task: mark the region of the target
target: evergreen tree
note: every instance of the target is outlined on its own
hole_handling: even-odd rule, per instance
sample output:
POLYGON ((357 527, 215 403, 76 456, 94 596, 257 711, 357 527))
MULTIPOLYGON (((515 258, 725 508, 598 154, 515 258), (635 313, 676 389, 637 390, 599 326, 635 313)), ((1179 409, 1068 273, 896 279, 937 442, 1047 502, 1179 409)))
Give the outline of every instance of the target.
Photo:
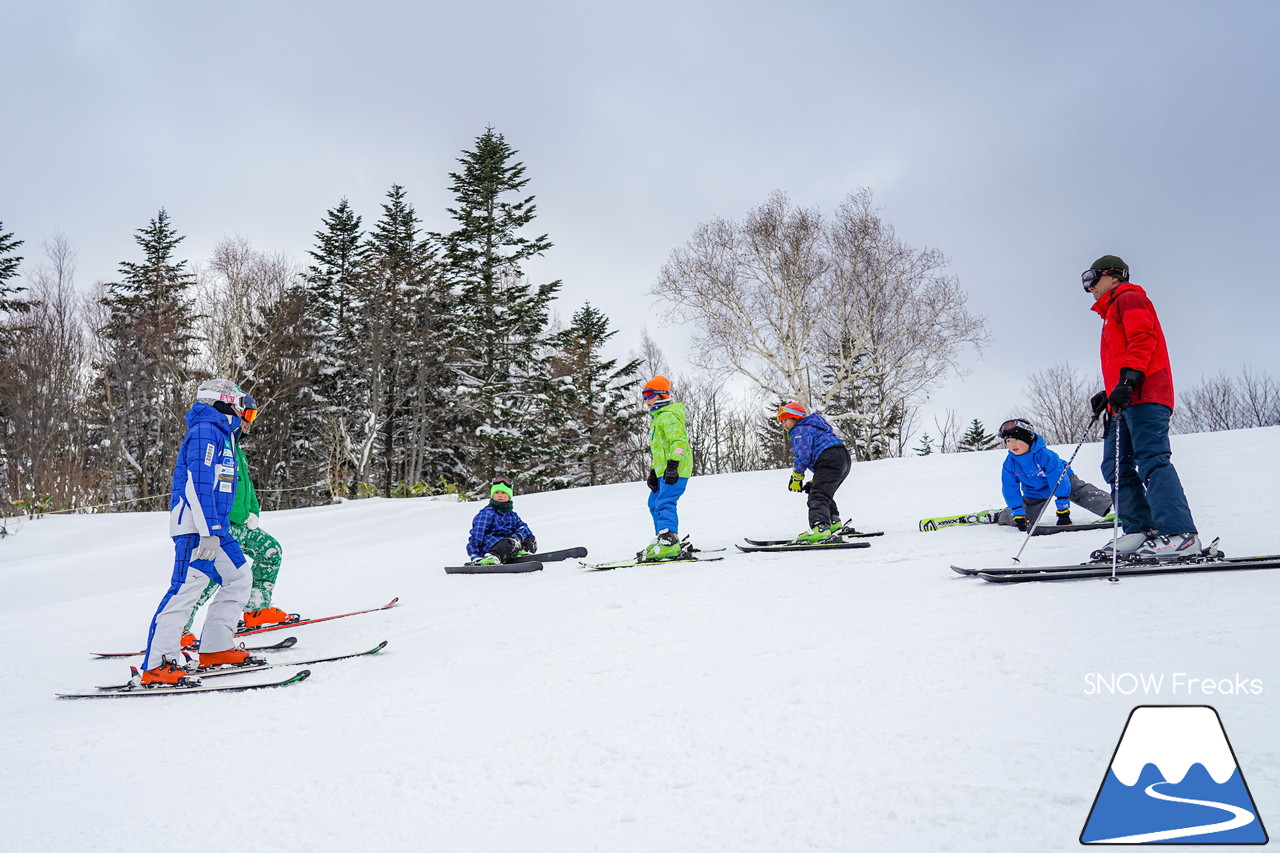
POLYGON ((240 385, 254 397, 261 413, 246 439, 246 451, 257 493, 264 506, 273 510, 326 503, 330 492, 325 423, 327 412, 320 395, 320 370, 324 338, 316 313, 307 309, 311 293, 304 285, 288 289, 278 300, 264 307, 250 334, 251 340, 272 342, 269 351, 249 353, 240 385))
POLYGON ((402 187, 395 184, 388 193, 382 215, 365 242, 364 301, 361 336, 368 353, 366 375, 374 417, 379 489, 389 497, 398 484, 412 485, 441 463, 443 450, 434 439, 442 431, 436 416, 449 384, 444 369, 453 332, 448 322, 448 284, 436 274, 432 241, 422 238, 419 220, 402 187))
POLYGON ((640 427, 635 404, 638 386, 643 381, 638 370, 643 360, 636 358, 619 367, 617 359, 604 360, 603 347, 617 332, 609 329, 609 318, 588 303, 573 316, 570 326, 558 335, 559 352, 552 373, 565 384, 567 403, 572 413, 565 430, 565 437, 573 450, 566 460, 565 478, 570 485, 593 485, 631 480, 634 443, 628 440, 640 427))
POLYGON ((787 401, 779 399, 767 406, 767 410, 757 423, 755 436, 759 449, 759 469, 766 470, 792 467, 794 461, 789 434, 786 430, 782 429, 776 418, 776 413, 787 401))
POLYGON ((464 452, 459 473, 469 487, 476 488, 497 474, 515 477, 525 491, 536 491, 556 484, 563 449, 554 442, 566 417, 562 389, 552 382, 550 362, 554 354, 548 330, 550 304, 561 287, 559 281, 533 286, 522 274, 522 263, 552 247, 546 235, 530 238, 521 234, 537 213, 533 196, 522 196, 525 169, 501 134, 488 127, 459 161, 463 170, 450 175, 457 206, 448 210, 458 227, 442 238, 448 274, 458 291, 461 306, 456 316, 461 355, 455 366, 459 379, 457 407, 459 435, 464 452))
POLYGON ((325 414, 324 441, 327 447, 327 476, 335 492, 345 495, 370 476, 367 472, 371 443, 366 441, 373 415, 364 365, 367 347, 361 332, 369 306, 362 301, 365 251, 361 220, 344 197, 337 207, 326 213, 322 230, 315 233, 316 248, 309 253, 314 262, 307 270, 306 281, 311 294, 304 305, 319 334, 316 397, 325 414))
POLYGON ((919 456, 924 456, 931 455, 934 449, 932 445, 932 440, 927 432, 922 435, 921 442, 914 450, 915 454, 919 456))
POLYGON ((101 437, 117 449, 122 467, 117 473, 116 484, 124 498, 154 497, 150 502, 133 506, 138 509, 162 509, 167 507, 172 456, 185 429, 183 415, 193 398, 190 367, 195 354, 194 317, 189 291, 195 281, 184 260, 173 260, 176 247, 184 238, 176 233, 164 208, 145 228, 138 229, 135 238, 144 255, 142 262, 120 262, 121 281, 106 285, 107 294, 102 301, 108 313, 105 326, 99 330, 101 351, 96 365, 99 376, 101 437))
POLYGON ((8 283, 17 276, 17 272, 23 257, 13 254, 17 248, 24 244, 24 241, 15 239, 14 233, 3 233, 3 222, 0 220, 0 321, 9 315, 27 310, 29 304, 15 297, 26 289, 8 283))
POLYGON ((980 420, 974 419, 971 423, 970 428, 961 439, 956 450, 960 452, 968 452, 995 449, 1000 443, 997 437, 986 432, 980 420))

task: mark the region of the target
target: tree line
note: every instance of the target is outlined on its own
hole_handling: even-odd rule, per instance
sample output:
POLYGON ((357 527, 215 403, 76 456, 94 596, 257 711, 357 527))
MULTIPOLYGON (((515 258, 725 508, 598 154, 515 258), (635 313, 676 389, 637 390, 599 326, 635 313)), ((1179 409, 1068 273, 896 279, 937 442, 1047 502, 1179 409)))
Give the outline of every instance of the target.
POLYGON ((531 283, 522 270, 527 261, 552 249, 550 238, 530 232, 537 212, 523 165, 502 135, 489 127, 460 158, 451 178, 450 230, 426 231, 403 186, 392 186, 371 224, 344 199, 324 215, 305 264, 257 250, 243 237, 223 238, 199 275, 179 253, 183 235, 165 208, 135 233, 139 257, 119 263, 119 276, 82 300, 75 288, 74 251, 61 236, 45 243, 44 257, 17 286, 20 240, 0 227, 0 462, 5 503, 49 510, 110 504, 126 509, 167 509, 172 457, 185 430, 184 416, 198 382, 213 375, 232 378, 254 397, 262 415, 247 443, 259 492, 274 509, 310 505, 340 497, 395 496, 477 491, 494 476, 512 477, 526 492, 634 478, 643 423, 637 416, 640 359, 607 359, 605 347, 615 334, 605 313, 586 303, 563 325, 551 316, 561 282, 531 283))
MULTIPOLYGON (((179 255, 183 237, 165 208, 135 233, 138 253, 85 299, 77 294, 74 251, 62 236, 44 242, 43 259, 26 265, 19 285, 22 239, 0 229, 0 514, 82 508, 165 509, 172 462, 196 384, 212 376, 232 377, 254 396, 263 414, 247 444, 259 493, 271 509, 312 505, 346 497, 478 494, 493 475, 511 476, 525 492, 640 479, 648 462, 640 382, 649 375, 666 374, 685 405, 698 475, 767 469, 790 465, 789 445, 772 414, 792 399, 828 415, 858 460, 987 449, 1000 444, 976 418, 965 429, 955 411, 921 431, 922 409, 946 375, 961 375, 960 354, 991 343, 986 320, 968 311, 967 297, 940 250, 909 246, 880 215, 867 188, 850 193, 830 217, 775 193, 739 221, 718 218, 698 226, 685 244, 673 249, 651 289, 670 320, 692 325, 693 365, 676 372, 646 330, 631 358, 605 357, 615 333, 606 314, 587 303, 564 325, 552 317, 561 282, 531 283, 523 267, 554 247, 547 235, 533 233, 536 208, 518 152, 488 127, 450 174, 449 229, 427 231, 402 185, 391 186, 371 223, 345 199, 324 213, 305 262, 258 250, 244 237, 224 237, 198 271, 179 255)), ((1238 376, 1219 375, 1183 393, 1173 425, 1183 433, 1280 424, 1280 390, 1272 378, 1245 370, 1238 376)), ((1019 410, 1051 444, 1080 441, 1097 379, 1062 363, 1030 376, 1019 410)))

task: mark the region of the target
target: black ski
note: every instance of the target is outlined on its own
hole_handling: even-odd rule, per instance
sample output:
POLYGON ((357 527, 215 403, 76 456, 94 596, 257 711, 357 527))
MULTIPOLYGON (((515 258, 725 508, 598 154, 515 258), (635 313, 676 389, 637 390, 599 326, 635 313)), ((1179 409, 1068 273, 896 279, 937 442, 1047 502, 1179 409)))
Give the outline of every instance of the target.
POLYGON ((1083 531, 1108 530, 1112 529, 1114 525, 1109 521, 1097 521, 1099 522, 1082 523, 1066 525, 1051 525, 1037 526, 1033 531, 1033 535, 1037 536, 1068 532, 1083 531))
MULTIPOLYGON (((993 574, 1010 574, 1029 573, 1038 574, 1071 572, 1096 569, 1104 569, 1110 575, 1111 561, 1096 561, 1074 564, 1053 566, 1003 567, 967 567, 951 565, 951 569, 961 575, 972 576, 980 573, 993 574)), ((1171 561, 1160 563, 1147 563, 1119 562, 1119 568, 1151 566, 1159 567, 1164 566, 1206 565, 1217 566, 1237 564, 1248 564, 1273 561, 1280 562, 1280 555, 1259 555, 1239 557, 1225 557, 1220 555, 1212 557, 1202 556, 1181 561, 1171 561)), ((1244 566, 1250 569, 1257 566, 1244 566)))
MULTIPOLYGON (((1265 560, 1222 560, 1202 562, 1169 562, 1149 564, 1120 564, 1114 572, 1117 577, 1205 572, 1225 572, 1230 571, 1272 569, 1280 568, 1280 559, 1265 560)), ((1072 569, 1057 569, 1050 571, 1025 571, 1019 572, 997 571, 981 571, 977 575, 990 583, 1012 583, 1032 581, 1048 581, 1099 578, 1108 578, 1112 576, 1112 569, 1110 565, 1093 564, 1072 569)))
MULTIPOLYGON (((747 544, 754 546, 766 546, 783 545, 795 543, 796 539, 755 540, 746 537, 744 540, 747 544)), ((883 531, 870 531, 866 532, 856 531, 851 532, 842 532, 832 538, 868 538, 885 535, 883 531)))
MULTIPOLYGON (((384 640, 372 649, 362 652, 298 661, 287 661, 269 662, 238 666, 231 665, 201 670, 191 673, 202 680, 216 677, 241 674, 288 666, 307 666, 319 663, 335 661, 376 654, 386 646, 388 641, 384 640)), ((94 689, 101 691, 109 691, 120 690, 128 688, 128 684, 120 685, 99 686, 94 689)))
MULTIPOLYGON (((276 651, 285 650, 297 644, 297 637, 288 637, 278 643, 270 645, 252 646, 246 646, 245 649, 250 652, 261 651, 276 651)), ((144 655, 145 651, 130 653, 90 653, 94 656, 101 659, 124 658, 144 655)))
POLYGON ((458 566, 447 566, 443 568, 447 574, 501 574, 524 573, 540 571, 544 568, 541 562, 527 562, 499 563, 490 565, 474 564, 466 564, 458 566))
POLYGON ((736 545, 739 551, 748 553, 763 552, 804 552, 832 550, 869 548, 871 543, 863 541, 845 542, 799 543, 791 541, 783 544, 761 545, 736 545))
POLYGON ((514 557, 509 563, 537 562, 542 563, 560 561, 567 559, 576 559, 588 556, 588 549, 584 547, 575 547, 567 549, 547 552, 542 552, 514 557))
POLYGON ((85 699, 159 696, 214 692, 239 692, 284 686, 299 683, 310 677, 311 671, 305 669, 284 680, 264 683, 208 686, 202 684, 185 687, 141 687, 83 693, 63 693, 55 694, 56 698, 71 699, 85 699))

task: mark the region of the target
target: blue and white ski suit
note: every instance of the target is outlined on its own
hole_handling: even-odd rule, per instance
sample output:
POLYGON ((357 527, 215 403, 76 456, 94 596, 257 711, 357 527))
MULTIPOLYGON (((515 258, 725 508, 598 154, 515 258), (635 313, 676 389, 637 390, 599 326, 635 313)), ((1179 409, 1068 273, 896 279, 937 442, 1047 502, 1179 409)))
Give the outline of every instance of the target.
POLYGON ((229 515, 234 499, 237 479, 233 431, 240 419, 222 414, 210 405, 199 401, 185 414, 188 431, 180 447, 174 469, 171 488, 170 533, 175 545, 175 560, 171 582, 150 624, 143 669, 158 667, 164 657, 181 664, 181 633, 200 594, 211 579, 221 586, 207 610, 200 643, 201 652, 225 651, 235 646, 234 633, 250 591, 252 579, 239 543, 232 537, 229 515), (218 536, 221 547, 213 560, 193 561, 191 557, 202 536, 218 536))

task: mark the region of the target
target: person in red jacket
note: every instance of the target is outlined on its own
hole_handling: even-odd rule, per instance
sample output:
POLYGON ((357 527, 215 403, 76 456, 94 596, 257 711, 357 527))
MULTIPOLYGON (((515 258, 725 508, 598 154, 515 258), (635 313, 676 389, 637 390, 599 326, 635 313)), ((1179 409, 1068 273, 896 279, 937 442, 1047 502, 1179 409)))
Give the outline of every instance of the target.
POLYGON ((1101 472, 1118 496, 1116 508, 1126 533, 1102 550, 1164 560, 1200 555, 1202 548, 1180 479, 1170 459, 1169 424, 1174 404, 1174 390, 1166 342, 1156 311, 1143 289, 1129 281, 1129 269, 1123 260, 1115 255, 1103 255, 1081 276, 1084 289, 1096 299, 1091 309, 1102 318, 1101 355, 1104 389, 1091 400, 1094 416, 1110 411, 1101 472))

